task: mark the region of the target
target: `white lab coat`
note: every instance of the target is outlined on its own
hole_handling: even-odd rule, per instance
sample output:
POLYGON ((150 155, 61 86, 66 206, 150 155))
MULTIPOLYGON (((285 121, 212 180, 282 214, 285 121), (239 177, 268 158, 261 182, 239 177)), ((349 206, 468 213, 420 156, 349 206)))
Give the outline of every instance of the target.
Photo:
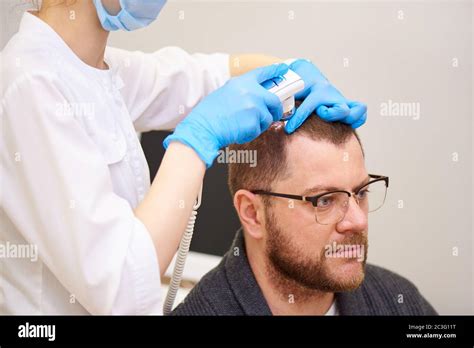
POLYGON ((0 242, 3 246, 3 255, 0 259, 0 314, 162 314, 162 295, 160 291, 160 275, 156 252, 146 227, 134 215, 133 211, 150 187, 149 169, 135 131, 171 129, 206 95, 229 80, 228 54, 190 55, 176 47, 165 48, 151 54, 107 48, 105 58, 111 70, 98 70, 83 63, 48 25, 30 13, 24 13, 19 31, 2 51, 0 121, 1 130, 0 147, 0 242), (28 246, 31 252, 20 257, 13 252, 28 246), (33 261, 34 249, 38 254, 38 261, 33 261))

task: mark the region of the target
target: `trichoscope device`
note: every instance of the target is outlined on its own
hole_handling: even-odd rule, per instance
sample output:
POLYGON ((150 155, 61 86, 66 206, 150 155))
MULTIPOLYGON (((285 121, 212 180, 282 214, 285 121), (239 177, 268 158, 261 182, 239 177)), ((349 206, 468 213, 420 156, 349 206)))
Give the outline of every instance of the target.
POLYGON ((265 81, 261 85, 279 97, 283 107, 283 116, 281 120, 284 121, 288 120, 293 115, 295 108, 295 102, 294 95, 304 89, 304 82, 301 77, 292 70, 288 70, 287 74, 265 81))
MULTIPOLYGON (((187 225, 187 226, 180 243, 174 267, 173 273, 164 305, 163 310, 164 315, 170 314, 180 285, 186 259, 193 234, 198 209, 201 203, 202 195, 202 184, 200 190, 187 225)), ((295 107, 295 102, 294 95, 304 89, 304 82, 301 77, 290 69, 286 74, 263 82, 262 86, 278 96, 283 105, 283 114, 282 121, 286 121, 293 115, 295 107)))

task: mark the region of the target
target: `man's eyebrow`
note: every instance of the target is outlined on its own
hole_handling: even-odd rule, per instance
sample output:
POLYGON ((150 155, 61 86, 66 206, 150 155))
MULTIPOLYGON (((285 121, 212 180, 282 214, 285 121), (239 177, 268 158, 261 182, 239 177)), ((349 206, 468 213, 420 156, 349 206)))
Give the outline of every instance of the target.
POLYGON ((354 186, 353 191, 355 191, 365 185, 369 182, 370 182, 370 178, 368 174, 367 177, 359 184, 355 187, 354 186))
MULTIPOLYGON (((312 194, 316 194, 320 192, 338 191, 340 190, 344 191, 346 190, 340 187, 330 186, 321 185, 317 185, 303 191, 303 196, 307 196, 312 194)), ((354 191, 358 189, 366 184, 370 181, 370 177, 368 175, 364 180, 354 187, 353 187, 352 191, 354 191)))
POLYGON ((303 196, 306 196, 319 193, 320 192, 333 191, 342 190, 339 188, 331 186, 317 185, 303 191, 303 196))

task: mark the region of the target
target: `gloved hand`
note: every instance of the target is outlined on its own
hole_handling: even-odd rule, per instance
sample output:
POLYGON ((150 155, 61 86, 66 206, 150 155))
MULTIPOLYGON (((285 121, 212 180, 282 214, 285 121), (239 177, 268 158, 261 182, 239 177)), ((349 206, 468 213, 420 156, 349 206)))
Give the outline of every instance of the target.
POLYGON ((323 120, 330 121, 340 121, 349 124, 355 129, 365 123, 367 116, 367 108, 365 104, 347 99, 333 86, 329 82, 314 64, 304 59, 298 59, 289 65, 290 69, 297 73, 303 79, 305 84, 305 88, 295 95, 295 99, 300 100, 304 99, 286 125, 284 130, 288 133, 294 132, 306 119, 314 110, 323 120))
POLYGON ((272 122, 280 120, 283 114, 282 106, 278 97, 260 85, 263 81, 285 74, 288 70, 288 66, 282 63, 256 69, 241 76, 230 79, 225 85, 208 95, 178 124, 173 134, 169 135, 162 143, 166 149, 171 141, 179 141, 193 148, 209 168, 218 154, 218 150, 233 143, 241 144, 253 140, 270 126, 272 122))

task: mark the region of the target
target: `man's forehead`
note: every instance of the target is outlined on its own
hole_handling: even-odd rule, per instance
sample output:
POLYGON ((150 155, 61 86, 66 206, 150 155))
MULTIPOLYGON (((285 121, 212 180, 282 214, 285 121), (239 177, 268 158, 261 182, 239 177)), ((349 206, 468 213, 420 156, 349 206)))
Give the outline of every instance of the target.
POLYGON ((356 137, 353 134, 348 141, 340 145, 336 145, 325 140, 316 140, 303 136, 296 136, 291 140, 286 148, 286 156, 288 172, 287 180, 291 180, 294 185, 309 187, 319 185, 339 187, 346 184, 351 185, 355 182, 359 182, 367 177, 367 173, 365 167, 364 159, 360 145, 356 137))

